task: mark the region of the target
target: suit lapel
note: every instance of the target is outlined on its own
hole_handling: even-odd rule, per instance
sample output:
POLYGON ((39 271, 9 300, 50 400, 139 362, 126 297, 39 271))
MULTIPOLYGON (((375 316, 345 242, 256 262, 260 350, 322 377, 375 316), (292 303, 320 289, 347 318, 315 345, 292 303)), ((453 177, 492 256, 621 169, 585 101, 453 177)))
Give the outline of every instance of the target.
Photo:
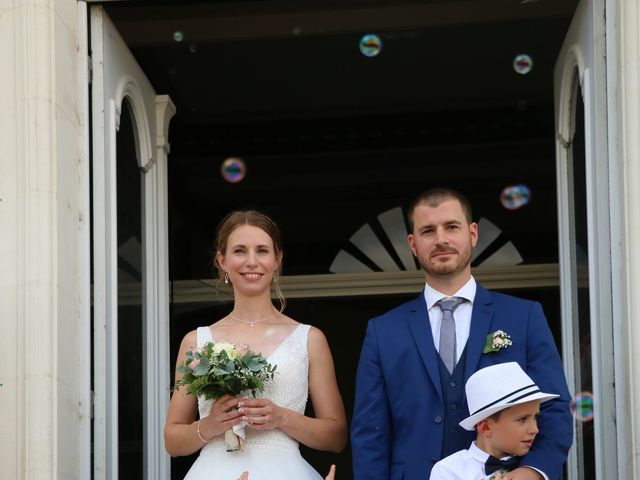
POLYGON ((419 353, 436 390, 441 399, 442 394, 437 352, 435 348, 426 304, 423 293, 413 303, 409 309, 408 323, 419 353))
POLYGON ((469 337, 466 348, 467 350, 466 355, 465 376, 464 374, 465 382, 476 371, 484 345, 486 337, 489 333, 492 318, 494 313, 492 296, 489 292, 478 284, 474 300, 469 337))

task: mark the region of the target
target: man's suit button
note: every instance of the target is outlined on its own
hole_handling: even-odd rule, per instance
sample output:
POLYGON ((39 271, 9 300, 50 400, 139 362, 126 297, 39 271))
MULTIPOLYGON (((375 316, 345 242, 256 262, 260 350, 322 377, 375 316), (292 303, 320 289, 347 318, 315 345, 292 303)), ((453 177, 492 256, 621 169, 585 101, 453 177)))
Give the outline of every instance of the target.
POLYGON ((451 428, 451 433, 453 434, 457 434, 458 431, 456 427, 452 427, 454 428, 451 428))
POLYGON ((438 424, 442 422, 442 417, 438 416, 437 416, 435 417, 434 418, 434 422, 438 424))
POLYGON ((451 402, 450 407, 452 410, 456 410, 458 407, 456 403, 452 403, 451 402))
POLYGON ((451 381, 449 384, 449 385, 451 388, 455 388, 457 385, 458 384, 454 381, 451 381))

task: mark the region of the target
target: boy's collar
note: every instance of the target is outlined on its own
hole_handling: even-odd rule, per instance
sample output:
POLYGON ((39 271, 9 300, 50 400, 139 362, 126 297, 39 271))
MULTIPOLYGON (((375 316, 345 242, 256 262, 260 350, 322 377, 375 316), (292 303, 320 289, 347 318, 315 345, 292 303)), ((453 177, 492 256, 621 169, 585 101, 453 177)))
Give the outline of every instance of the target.
MULTIPOLYGON (((476 460, 483 464, 485 463, 490 454, 481 449, 477 446, 475 440, 471 445, 469 449, 468 449, 471 456, 476 460)), ((505 460, 509 459, 515 455, 508 455, 499 459, 501 460, 505 460)))

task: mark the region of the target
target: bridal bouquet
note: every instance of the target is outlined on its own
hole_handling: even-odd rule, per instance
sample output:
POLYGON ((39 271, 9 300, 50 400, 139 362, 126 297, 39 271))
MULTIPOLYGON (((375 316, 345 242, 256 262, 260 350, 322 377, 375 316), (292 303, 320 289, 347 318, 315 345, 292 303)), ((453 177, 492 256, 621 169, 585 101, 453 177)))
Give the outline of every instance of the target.
MULTIPOLYGON (((233 344, 224 342, 209 342, 194 352, 188 351, 183 365, 178 368, 178 372, 182 374, 181 378, 176 381, 174 388, 185 386, 188 394, 201 396, 208 400, 215 400, 224 394, 238 395, 250 392, 255 397, 257 392, 262 392, 266 381, 273 380, 277 366, 269 364, 263 356, 252 352, 245 346, 237 346, 233 344)), ((241 449, 244 438, 244 423, 225 431, 225 441, 228 452, 241 449)))

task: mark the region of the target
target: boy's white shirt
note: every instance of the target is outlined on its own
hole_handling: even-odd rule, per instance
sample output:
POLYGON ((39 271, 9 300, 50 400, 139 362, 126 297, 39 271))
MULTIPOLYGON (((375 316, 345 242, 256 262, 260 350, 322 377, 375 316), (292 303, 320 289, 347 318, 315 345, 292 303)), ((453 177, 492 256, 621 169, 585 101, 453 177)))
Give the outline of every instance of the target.
MULTIPOLYGON (((473 441, 471 445, 467 450, 461 450, 437 462, 432 469, 429 480, 488 480, 492 475, 486 475, 484 469, 485 463, 489 456, 489 454, 483 451, 473 441)), ((537 469, 533 469, 540 473, 545 480, 548 480, 548 476, 537 469)), ((505 459, 510 457, 503 457, 505 459)))
POLYGON ((476 446, 474 441, 467 450, 461 450, 452 454, 436 463, 432 469, 431 473, 430 480, 483 480, 488 477, 485 473, 484 467, 489 454, 483 451, 476 446))

